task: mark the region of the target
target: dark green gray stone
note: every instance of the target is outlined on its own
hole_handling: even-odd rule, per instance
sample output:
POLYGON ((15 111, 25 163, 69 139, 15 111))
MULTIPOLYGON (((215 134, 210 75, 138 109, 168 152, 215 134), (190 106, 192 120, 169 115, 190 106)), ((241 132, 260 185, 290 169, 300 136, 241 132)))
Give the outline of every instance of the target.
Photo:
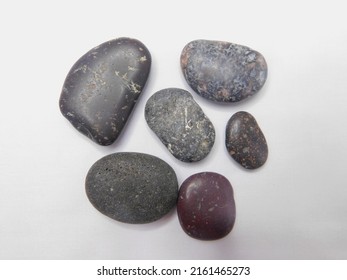
POLYGON ((135 224, 149 223, 159 219, 169 212, 176 204, 178 193, 178 184, 175 172, 167 163, 160 159, 150 155, 139 153, 117 153, 106 156, 97 161, 90 169, 87 175, 85 185, 88 198, 94 207, 106 216, 121 222, 135 224))
POLYGON ((61 112, 71 123, 76 129, 100 145, 109 145, 116 141, 127 121, 146 83, 150 71, 151 61, 151 56, 147 48, 139 41, 135 39, 125 38, 119 38, 119 39, 108 41, 94 48, 81 57, 73 66, 66 78, 60 98, 60 108, 61 112))
POLYGON ((167 88, 159 91, 149 98, 146 104, 145 111, 145 118, 149 126, 171 153, 178 159, 185 162, 193 162, 200 161, 208 155, 214 143, 215 137, 215 131, 213 125, 196 102, 188 91, 176 88, 167 88))
POLYGON ((263 56, 258 52, 248 47, 223 41, 195 40, 186 45, 183 50, 181 56, 181 66, 185 79, 194 91, 203 97, 213 101, 222 102, 238 102, 254 95, 263 87, 267 77, 267 65, 263 56))
POLYGON ((268 155, 268 148, 266 139, 255 118, 247 112, 241 111, 234 114, 228 121, 226 129, 226 148, 233 159, 246 169, 255 169, 260 167, 266 162, 268 155))

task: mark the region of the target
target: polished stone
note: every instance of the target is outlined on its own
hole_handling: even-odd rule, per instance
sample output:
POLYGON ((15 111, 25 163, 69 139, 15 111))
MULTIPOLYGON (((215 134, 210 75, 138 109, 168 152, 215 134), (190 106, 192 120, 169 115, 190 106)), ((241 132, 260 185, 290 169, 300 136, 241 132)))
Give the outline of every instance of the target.
POLYGON ((197 239, 206 240, 213 240, 222 238, 229 234, 233 227, 235 222, 236 212, 233 190, 231 185, 227 178, 217 173, 209 172, 203 172, 191 176, 184 181, 180 188, 177 209, 179 219, 182 229, 190 236, 197 239))
POLYGON ((150 71, 151 61, 151 56, 147 48, 139 41, 135 39, 125 38, 118 38, 104 43, 94 48, 81 57, 72 67, 65 80, 60 98, 60 109, 62 113, 71 123, 75 128, 98 144, 103 145, 109 145, 116 141, 127 121, 146 83, 150 71))
POLYGON ((268 148, 266 139, 255 118, 251 114, 241 111, 234 114, 228 121, 226 129, 226 148, 233 159, 247 169, 255 169, 260 167, 266 162, 268 155, 268 148))
POLYGON ((90 169, 87 175, 85 185, 88 198, 94 207, 106 216, 121 222, 135 224, 148 223, 159 219, 169 212, 176 204, 178 192, 178 184, 175 172, 167 163, 156 157, 146 154, 125 152, 123 153, 117 153, 106 156, 97 161, 90 169))
POLYGON ((188 162, 193 162, 200 161, 208 155, 214 143, 215 137, 215 131, 213 125, 189 92, 185 90, 177 88, 169 88, 158 91, 150 97, 146 104, 145 111, 145 118, 149 126, 167 148, 171 154, 181 161, 188 162))
POLYGON ((181 55, 181 66, 185 78, 190 87, 201 96, 213 101, 220 102, 237 102, 250 97, 257 93, 263 86, 267 77, 267 65, 265 59, 260 53, 245 46, 221 41, 196 40, 187 44, 184 48, 181 55))

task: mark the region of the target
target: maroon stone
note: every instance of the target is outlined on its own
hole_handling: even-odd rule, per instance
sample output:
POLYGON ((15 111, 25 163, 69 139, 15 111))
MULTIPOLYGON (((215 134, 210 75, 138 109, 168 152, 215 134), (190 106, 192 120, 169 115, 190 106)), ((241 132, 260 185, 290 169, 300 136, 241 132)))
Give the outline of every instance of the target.
POLYGON ((234 225, 236 214, 236 210, 232 186, 227 178, 219 174, 211 172, 204 172, 195 174, 186 179, 181 186, 179 192, 179 197, 177 206, 177 210, 180 223, 184 231, 191 237, 203 240, 215 240, 226 236, 232 229, 234 225))

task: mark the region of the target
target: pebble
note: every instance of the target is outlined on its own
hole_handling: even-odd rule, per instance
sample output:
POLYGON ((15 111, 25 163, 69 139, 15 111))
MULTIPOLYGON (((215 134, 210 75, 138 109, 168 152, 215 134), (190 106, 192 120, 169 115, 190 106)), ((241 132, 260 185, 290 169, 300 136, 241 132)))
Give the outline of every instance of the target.
POLYGON ((180 187, 177 208, 178 217, 182 228, 188 235, 194 238, 202 240, 214 240, 222 238, 229 234, 233 227, 235 222, 236 212, 233 190, 231 185, 227 178, 217 173, 209 172, 205 172, 195 174, 186 179, 180 187))
POLYGON ((61 112, 71 123, 75 128, 98 144, 103 145, 110 145, 117 139, 126 123, 132 110, 146 83, 150 71, 151 61, 151 56, 147 48, 139 40, 128 38, 118 38, 104 43, 94 48, 81 57, 73 66, 68 74, 64 83, 59 103, 61 112))
POLYGON ((266 162, 268 155, 268 148, 266 139, 255 118, 247 112, 241 111, 234 114, 228 121, 226 129, 226 148, 233 159, 247 169, 255 169, 260 167, 266 162))
POLYGON ((154 156, 140 153, 123 152, 121 153, 115 153, 104 157, 97 161, 90 169, 87 175, 85 184, 87 197, 95 208, 105 215, 120 222, 135 224, 141 224, 156 221, 165 215, 176 205, 178 193, 178 184, 175 172, 166 162, 154 156))
POLYGON ((267 77, 267 65, 263 56, 258 52, 248 47, 223 41, 196 40, 187 44, 184 48, 181 55, 181 67, 185 78, 190 87, 201 96, 213 101, 220 102, 238 102, 254 95, 263 87, 267 77))
POLYGON ((168 88, 159 91, 150 97, 146 104, 145 111, 145 118, 149 126, 174 157, 184 162, 193 162, 200 161, 208 155, 214 143, 215 137, 215 133, 214 126, 188 91, 177 88, 168 88))

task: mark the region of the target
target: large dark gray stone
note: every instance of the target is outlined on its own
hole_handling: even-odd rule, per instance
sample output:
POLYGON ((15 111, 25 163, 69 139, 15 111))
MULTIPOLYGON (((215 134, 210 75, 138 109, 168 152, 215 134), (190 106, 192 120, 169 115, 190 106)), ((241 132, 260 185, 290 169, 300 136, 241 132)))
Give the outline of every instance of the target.
POLYGON ((174 88, 167 88, 159 91, 149 98, 146 104, 145 111, 145 118, 149 126, 171 153, 178 159, 185 162, 191 162, 200 161, 208 155, 214 143, 215 137, 215 131, 212 123, 204 113, 200 107, 194 100, 190 93, 182 89, 174 88))
POLYGON ((228 121, 226 129, 226 147, 232 158, 246 169, 255 169, 260 167, 266 162, 268 155, 268 148, 266 139, 255 118, 247 112, 241 111, 234 114, 228 121))
POLYGON ((139 41, 135 39, 125 38, 118 39, 106 42, 94 48, 81 57, 73 66, 66 78, 60 98, 60 109, 62 113, 71 123, 75 128, 98 144, 103 145, 110 145, 116 140, 126 123, 132 110, 146 83, 150 71, 151 61, 151 56, 147 48, 139 41))
POLYGON ((195 40, 186 45, 183 50, 181 56, 181 66, 185 78, 192 89, 200 95, 210 100, 220 102, 237 102, 254 95, 261 89, 265 82, 267 77, 267 65, 265 59, 260 53, 245 46, 219 41, 195 40))
POLYGON ((86 178, 86 192, 90 201, 95 208, 105 215, 120 222, 136 224, 147 223, 157 220, 169 212, 176 204, 178 192, 178 184, 175 172, 167 163, 156 157, 144 153, 117 153, 106 156, 97 161, 90 169, 86 178))

